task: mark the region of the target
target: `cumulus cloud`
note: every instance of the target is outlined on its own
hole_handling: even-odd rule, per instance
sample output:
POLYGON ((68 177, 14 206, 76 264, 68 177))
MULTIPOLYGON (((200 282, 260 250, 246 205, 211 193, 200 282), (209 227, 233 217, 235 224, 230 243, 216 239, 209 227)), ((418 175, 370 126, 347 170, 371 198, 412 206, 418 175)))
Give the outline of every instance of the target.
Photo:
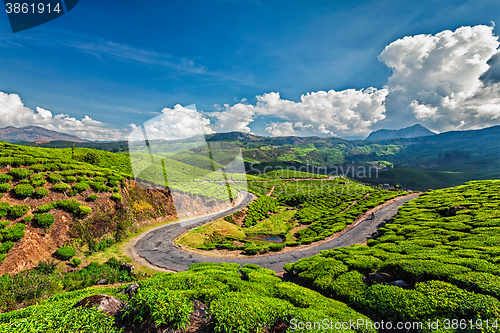
POLYGON ((95 140, 118 140, 124 137, 123 131, 112 127, 111 125, 97 121, 87 116, 79 120, 68 115, 64 114, 53 115, 51 111, 38 107, 35 111, 25 106, 22 101, 19 95, 0 92, 0 127, 10 126, 21 127, 31 125, 36 125, 48 129, 75 135, 84 139, 95 140))
POLYGON ((420 122, 429 127, 440 131, 451 130, 458 128, 466 129, 498 124, 499 100, 498 68, 500 61, 498 50, 498 37, 493 34, 493 27, 480 25, 472 27, 462 27, 452 31, 447 30, 434 35, 417 35, 400 39, 388 45, 378 57, 393 70, 385 88, 389 90, 386 102, 386 122, 394 127, 402 127, 420 122))
MULTIPOLYGON (((194 109, 176 104, 173 109, 165 108, 162 110, 162 114, 143 124, 148 140, 160 139, 169 140, 188 138, 200 134, 210 134, 215 132, 212 129, 208 127, 210 120, 203 117, 199 112, 194 109)), ((133 131, 128 139, 135 140, 142 139, 142 131, 140 132, 133 131), (139 133, 139 137, 135 137, 135 133, 139 133)), ((133 129, 137 128, 134 124, 133 129)))
POLYGON ((215 126, 216 131, 239 131, 250 132, 249 124, 254 121, 256 117, 270 116, 284 120, 283 122, 272 122, 266 126, 266 131, 272 135, 300 135, 306 133, 312 133, 324 135, 364 134, 370 132, 369 128, 375 123, 385 118, 385 112, 384 101, 388 91, 384 89, 369 88, 360 90, 351 89, 340 91, 333 90, 313 92, 302 95, 299 102, 282 99, 279 93, 275 92, 267 93, 256 97, 257 101, 256 105, 239 103, 233 106, 225 105, 225 111, 213 114, 217 119, 215 126))

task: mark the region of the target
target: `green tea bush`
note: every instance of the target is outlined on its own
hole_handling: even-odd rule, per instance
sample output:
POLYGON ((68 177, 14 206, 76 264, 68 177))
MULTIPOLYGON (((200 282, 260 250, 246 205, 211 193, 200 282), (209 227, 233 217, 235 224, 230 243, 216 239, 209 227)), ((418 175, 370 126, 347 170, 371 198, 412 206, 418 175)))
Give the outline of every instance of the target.
POLYGON ((13 242, 17 241, 23 237, 24 237, 26 225, 22 223, 18 223, 8 227, 0 230, 0 234, 2 235, 4 241, 13 241, 13 242))
POLYGON ((9 215, 10 215, 17 218, 18 217, 20 217, 24 215, 30 210, 30 206, 28 205, 12 205, 9 209, 9 215))
POLYGON ((120 202, 123 200, 123 196, 122 198, 121 194, 117 193, 114 193, 111 197, 111 199, 115 201, 120 202))
POLYGON ((82 260, 79 258, 75 258, 77 257, 73 258, 71 262, 71 266, 76 267, 77 267, 81 264, 82 260))
POLYGON ((9 210, 10 206, 8 202, 0 202, 0 218, 2 218, 8 215, 9 210))
POLYGON ((92 211, 93 210, 89 207, 87 206, 83 206, 83 205, 79 207, 79 209, 78 213, 81 215, 87 215, 91 213, 92 211))
POLYGON ((68 260, 70 259, 76 255, 76 251, 72 248, 67 246, 62 246, 64 247, 60 247, 56 252, 56 255, 60 258, 64 260, 68 260))
POLYGON ((47 212, 57 207, 57 206, 56 202, 51 202, 50 204, 42 205, 38 206, 37 209, 38 212, 47 212))
POLYGON ((48 228, 54 223, 55 219, 53 215, 49 213, 46 213, 42 214, 36 215, 36 222, 40 225, 46 229, 48 228))
POLYGON ((74 189, 75 189, 79 192, 81 192, 87 190, 90 186, 89 187, 88 183, 82 181, 74 185, 74 189))
POLYGON ((96 194, 92 194, 88 196, 86 200, 90 202, 93 202, 97 200, 98 199, 98 195, 96 194))
POLYGON ((33 195, 35 190, 34 190, 33 186, 32 186, 28 184, 19 184, 14 187, 14 190, 17 196, 28 197, 33 195))
POLYGON ((48 189, 41 187, 35 189, 35 195, 39 197, 43 197, 49 194, 51 192, 48 189))
POLYGON ((0 183, 0 192, 6 192, 11 190, 12 186, 10 184, 6 183, 0 183))
POLYGON ((6 183, 12 180, 13 178, 12 176, 8 174, 0 173, 0 183, 6 183))
POLYGON ((33 219, 33 215, 27 215, 29 216, 25 216, 23 219, 24 222, 27 223, 31 222, 33 219))
POLYGON ((31 184, 35 187, 39 187, 45 185, 47 183, 45 179, 42 179, 38 180, 31 180, 31 184))
POLYGON ((0 244, 0 254, 4 254, 8 252, 14 245, 14 243, 10 241, 7 241, 0 244))
POLYGON ((50 182, 54 184, 61 182, 64 178, 63 176, 57 173, 52 173, 47 176, 49 177, 47 177, 50 182))
POLYGON ((65 182, 68 183, 73 183, 77 181, 77 178, 74 176, 66 176, 65 178, 65 182))
POLYGON ((130 305, 138 312, 133 319, 142 319, 148 317, 152 319, 157 326, 163 325, 167 326, 171 326, 175 329, 185 329, 186 325, 189 321, 190 315, 193 310, 193 304, 185 292, 165 289, 157 290, 146 288, 139 288, 137 292, 130 301, 130 305))
POLYGON ((65 183, 58 183, 53 185, 54 190, 61 192, 67 191, 67 190, 71 188, 71 186, 65 183))
POLYGON ((34 172, 34 171, 29 169, 23 168, 14 168, 16 169, 11 169, 10 172, 13 175, 18 179, 25 179, 32 175, 34 172))
POLYGON ((256 224, 260 220, 265 219, 263 218, 269 217, 269 213, 277 213, 278 209, 277 201, 273 198, 266 196, 261 196, 254 201, 248 206, 247 215, 244 221, 245 226, 249 227, 256 224))
POLYGON ((10 224, 10 221, 0 221, 0 229, 3 229, 10 224))

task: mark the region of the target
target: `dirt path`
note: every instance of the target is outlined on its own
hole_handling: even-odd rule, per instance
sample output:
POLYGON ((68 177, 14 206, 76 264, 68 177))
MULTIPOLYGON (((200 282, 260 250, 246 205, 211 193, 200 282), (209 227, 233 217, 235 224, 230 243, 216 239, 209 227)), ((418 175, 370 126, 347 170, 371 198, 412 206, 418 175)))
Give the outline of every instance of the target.
MULTIPOLYGON (((133 258, 146 261, 149 267, 172 271, 186 271, 191 264, 205 262, 229 262, 241 264, 252 263, 277 271, 282 271, 284 263, 294 262, 302 258, 313 256, 323 250, 363 243, 376 231, 378 226, 396 215, 398 209, 406 202, 415 198, 420 194, 411 194, 405 196, 392 199, 368 211, 357 219, 342 231, 329 237, 321 242, 297 247, 286 247, 283 251, 256 256, 249 256, 241 255, 237 257, 224 257, 220 255, 216 257, 204 255, 197 251, 188 252, 173 244, 174 239, 186 231, 227 215, 230 211, 212 214, 206 217, 200 217, 188 222, 189 226, 183 226, 179 223, 175 223, 153 229, 141 235, 129 244, 129 249, 133 254, 133 258), (367 219, 372 212, 376 215, 373 219, 367 219)), ((242 201, 233 210, 235 211, 248 204, 253 200, 252 194, 246 193, 242 201)))

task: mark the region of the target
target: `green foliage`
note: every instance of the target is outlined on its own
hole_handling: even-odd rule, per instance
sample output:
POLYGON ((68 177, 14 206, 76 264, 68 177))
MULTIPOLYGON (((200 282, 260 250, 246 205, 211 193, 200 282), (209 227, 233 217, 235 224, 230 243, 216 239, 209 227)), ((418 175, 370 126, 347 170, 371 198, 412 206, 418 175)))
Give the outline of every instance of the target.
POLYGON ((9 208, 8 212, 10 216, 15 217, 20 217, 24 215, 30 210, 30 206, 28 205, 13 205, 9 208))
POLYGON ((161 290, 144 289, 140 288, 131 300, 131 306, 138 312, 133 318, 143 320, 148 317, 152 319, 158 327, 161 325, 171 326, 175 329, 185 329, 186 325, 189 321, 189 317, 193 309, 192 301, 189 298, 185 292, 165 289, 161 290))
POLYGON ((266 196, 262 196, 258 198, 248 206, 247 215, 244 221, 245 226, 249 227, 256 224, 260 220, 265 219, 263 218, 269 217, 269 213, 276 213, 278 210, 277 201, 274 199, 266 196))
POLYGON ((121 202, 123 199, 122 195, 118 193, 114 193, 111 197, 112 200, 119 202, 121 202))
POLYGON ((8 252, 14 245, 15 244, 11 241, 5 241, 7 242, 0 243, 0 254, 4 254, 8 252))
POLYGON ((28 184, 19 184, 14 187, 14 190, 17 196, 28 197, 33 195, 35 190, 34 190, 33 186, 32 186, 28 184))
POLYGON ((10 241, 14 242, 17 241, 23 237, 24 237, 26 225, 22 223, 18 223, 8 227, 0 230, 0 235, 2 235, 3 241, 10 241))
POLYGON ((43 197, 49 194, 51 192, 48 189, 41 187, 35 189, 35 195, 39 197, 43 197))
POLYGON ((88 196, 86 200, 90 202, 93 202, 97 200, 98 199, 98 195, 96 194, 92 194, 88 196))
POLYGON ((33 219, 33 215, 27 215, 29 216, 25 216, 23 219, 24 222, 27 223, 31 222, 33 219))
POLYGON ((56 252, 56 255, 63 260, 68 260, 75 256, 76 255, 76 251, 72 248, 67 246, 62 246, 64 247, 60 247, 56 252))
POLYGON ((52 173, 48 175, 48 179, 51 183, 55 184, 61 182, 64 178, 61 174, 57 173, 52 173))
POLYGON ((82 181, 74 185, 74 189, 75 189, 79 192, 85 191, 86 190, 90 187, 87 182, 84 182, 82 181))
POLYGON ((36 215, 36 222, 40 225, 46 229, 48 228, 54 223, 55 219, 53 215, 49 213, 43 213, 45 214, 40 214, 36 215))
POLYGON ((9 210, 10 206, 8 202, 0 202, 0 218, 2 218, 8 215, 9 210))
POLYGON ((47 212, 51 210, 52 209, 56 208, 57 205, 56 202, 51 202, 50 204, 42 205, 38 206, 37 209, 38 212, 47 212))
POLYGON ((16 177, 18 179, 25 179, 32 175, 34 172, 33 170, 25 168, 13 168, 15 169, 10 169, 10 173, 16 177))
POLYGON ((81 215, 87 215, 91 213, 92 211, 93 210, 89 207, 87 206, 83 206, 83 205, 79 207, 79 209, 78 213, 81 215))
POLYGON ((13 177, 12 176, 8 174, 0 173, 0 183, 7 183, 13 179, 13 177))
POLYGON ((45 275, 51 274, 55 272, 57 265, 57 264, 55 261, 46 259, 48 260, 44 261, 40 261, 36 267, 35 269, 42 274, 45 275))
POLYGON ((57 183, 59 184, 54 184, 53 187, 55 191, 63 192, 68 190, 72 187, 71 186, 65 183, 57 183))
POLYGON ((0 192, 4 192, 11 191, 9 190, 13 187, 10 184, 6 183, 0 183, 0 192))
POLYGON ((71 266, 76 267, 77 267, 81 264, 82 260, 79 258, 75 258, 77 257, 73 258, 71 262, 71 266))

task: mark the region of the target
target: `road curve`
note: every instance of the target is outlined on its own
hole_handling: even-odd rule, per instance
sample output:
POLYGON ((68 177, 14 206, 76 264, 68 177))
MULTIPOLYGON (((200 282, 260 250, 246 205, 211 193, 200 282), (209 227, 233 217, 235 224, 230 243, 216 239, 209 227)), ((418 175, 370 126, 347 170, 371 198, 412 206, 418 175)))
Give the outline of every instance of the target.
POLYGON ((283 271, 283 264, 291 262, 295 262, 300 259, 318 254, 322 250, 348 246, 365 242, 377 229, 380 224, 388 220, 396 214, 399 207, 418 196, 418 194, 404 197, 399 200, 380 209, 375 213, 375 217, 370 220, 364 220, 345 233, 334 239, 306 249, 257 257, 239 258, 221 258, 202 255, 184 251, 173 245, 173 240, 178 236, 188 230, 206 223, 223 217, 231 213, 239 210, 244 206, 249 204, 254 198, 252 194, 244 192, 242 201, 236 206, 228 210, 188 220, 188 226, 183 226, 180 222, 173 223, 153 229, 139 236, 131 247, 133 252, 144 259, 150 264, 165 269, 175 271, 186 271, 192 263, 213 262, 226 262, 242 264, 252 263, 278 272, 283 271))

